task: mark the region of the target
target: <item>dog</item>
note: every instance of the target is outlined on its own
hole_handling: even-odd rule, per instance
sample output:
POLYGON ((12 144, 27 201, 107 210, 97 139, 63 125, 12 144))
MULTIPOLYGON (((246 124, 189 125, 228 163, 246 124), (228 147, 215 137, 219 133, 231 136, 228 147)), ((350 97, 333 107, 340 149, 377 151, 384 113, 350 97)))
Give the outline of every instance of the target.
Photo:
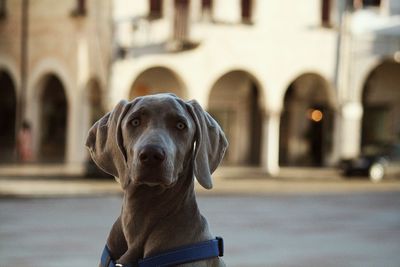
MULTIPOLYGON (((220 163, 228 146, 226 137, 218 124, 195 100, 185 101, 172 94, 157 94, 135 98, 132 102, 121 100, 114 109, 95 123, 89 131, 86 144, 92 158, 101 169, 115 177, 123 189, 123 196, 121 213, 112 227, 108 237, 101 266, 134 266, 141 266, 139 262, 163 254, 170 254, 182 247, 186 251, 193 244, 202 244, 215 241, 215 237, 211 235, 207 221, 201 214, 196 201, 194 189, 194 179, 207 190, 213 187, 211 175, 220 163)), ((203 259, 187 262, 176 261, 177 264, 165 265, 146 265, 153 266, 225 266, 219 250, 218 255, 203 259)), ((221 251, 221 244, 218 238, 218 247, 221 251)))

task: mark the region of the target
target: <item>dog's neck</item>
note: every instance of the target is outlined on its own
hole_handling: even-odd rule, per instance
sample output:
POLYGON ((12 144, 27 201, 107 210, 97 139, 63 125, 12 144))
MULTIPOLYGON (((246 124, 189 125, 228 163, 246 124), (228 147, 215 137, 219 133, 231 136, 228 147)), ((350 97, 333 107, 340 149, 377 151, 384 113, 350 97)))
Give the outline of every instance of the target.
POLYGON ((123 231, 128 245, 128 250, 134 250, 138 252, 138 257, 144 257, 158 253, 165 250, 180 246, 205 240, 211 238, 206 221, 201 215, 198 208, 195 196, 193 174, 185 172, 177 181, 173 187, 166 189, 159 187, 151 187, 144 185, 140 185, 130 184, 124 195, 121 219, 123 231), (168 244, 161 243, 160 240, 169 240, 168 244))

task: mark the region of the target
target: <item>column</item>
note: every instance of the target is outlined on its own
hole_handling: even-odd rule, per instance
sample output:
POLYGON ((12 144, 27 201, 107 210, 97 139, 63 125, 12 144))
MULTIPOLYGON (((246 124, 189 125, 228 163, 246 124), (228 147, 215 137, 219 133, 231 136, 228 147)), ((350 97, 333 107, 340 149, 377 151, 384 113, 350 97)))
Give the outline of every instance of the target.
POLYGON ((340 149, 340 158, 352 158, 358 156, 360 149, 361 142, 362 120, 363 109, 361 103, 355 102, 348 102, 343 105, 341 109, 340 136, 340 143, 339 141, 340 149))
POLYGON ((262 165, 269 175, 275 176, 279 174, 279 134, 280 116, 280 112, 276 111, 271 111, 267 116, 263 122, 263 126, 262 157, 262 165))

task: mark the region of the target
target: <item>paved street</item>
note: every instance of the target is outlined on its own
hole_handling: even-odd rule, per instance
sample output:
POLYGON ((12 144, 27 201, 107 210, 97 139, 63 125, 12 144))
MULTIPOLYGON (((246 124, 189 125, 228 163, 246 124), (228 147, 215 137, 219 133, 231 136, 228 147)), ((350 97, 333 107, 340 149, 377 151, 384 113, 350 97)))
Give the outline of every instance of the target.
MULTIPOLYGON (((223 236, 226 244, 226 254, 224 258, 228 266, 276 266, 280 267, 287 266, 400 266, 400 192, 358 192, 319 194, 267 194, 255 196, 247 195, 201 195, 198 199, 202 210, 208 219, 215 234, 223 236)), ((53 198, 37 199, 0 199, 0 267, 47 267, 96 266, 109 228, 120 209, 120 196, 53 198)))

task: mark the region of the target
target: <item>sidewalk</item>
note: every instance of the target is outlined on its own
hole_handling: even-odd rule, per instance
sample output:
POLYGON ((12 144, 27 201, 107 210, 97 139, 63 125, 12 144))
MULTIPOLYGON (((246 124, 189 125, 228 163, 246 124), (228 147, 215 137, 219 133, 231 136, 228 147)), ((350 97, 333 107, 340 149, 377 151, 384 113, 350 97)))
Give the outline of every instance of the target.
MULTIPOLYGON (((379 183, 372 183, 366 178, 343 179, 335 169, 323 168, 282 168, 280 175, 274 178, 269 176, 259 168, 233 167, 221 167, 214 173, 214 189, 206 190, 196 183, 196 191, 200 194, 226 195, 231 194, 255 195, 276 194, 335 194, 357 192, 363 192, 400 191, 400 179, 389 179, 379 183)), ((98 196, 122 194, 119 184, 112 179, 93 179, 76 176, 74 172, 59 173, 56 166, 40 171, 40 166, 20 167, 18 171, 12 172, 13 168, 0 169, 0 197, 63 197, 86 196, 98 196)))

